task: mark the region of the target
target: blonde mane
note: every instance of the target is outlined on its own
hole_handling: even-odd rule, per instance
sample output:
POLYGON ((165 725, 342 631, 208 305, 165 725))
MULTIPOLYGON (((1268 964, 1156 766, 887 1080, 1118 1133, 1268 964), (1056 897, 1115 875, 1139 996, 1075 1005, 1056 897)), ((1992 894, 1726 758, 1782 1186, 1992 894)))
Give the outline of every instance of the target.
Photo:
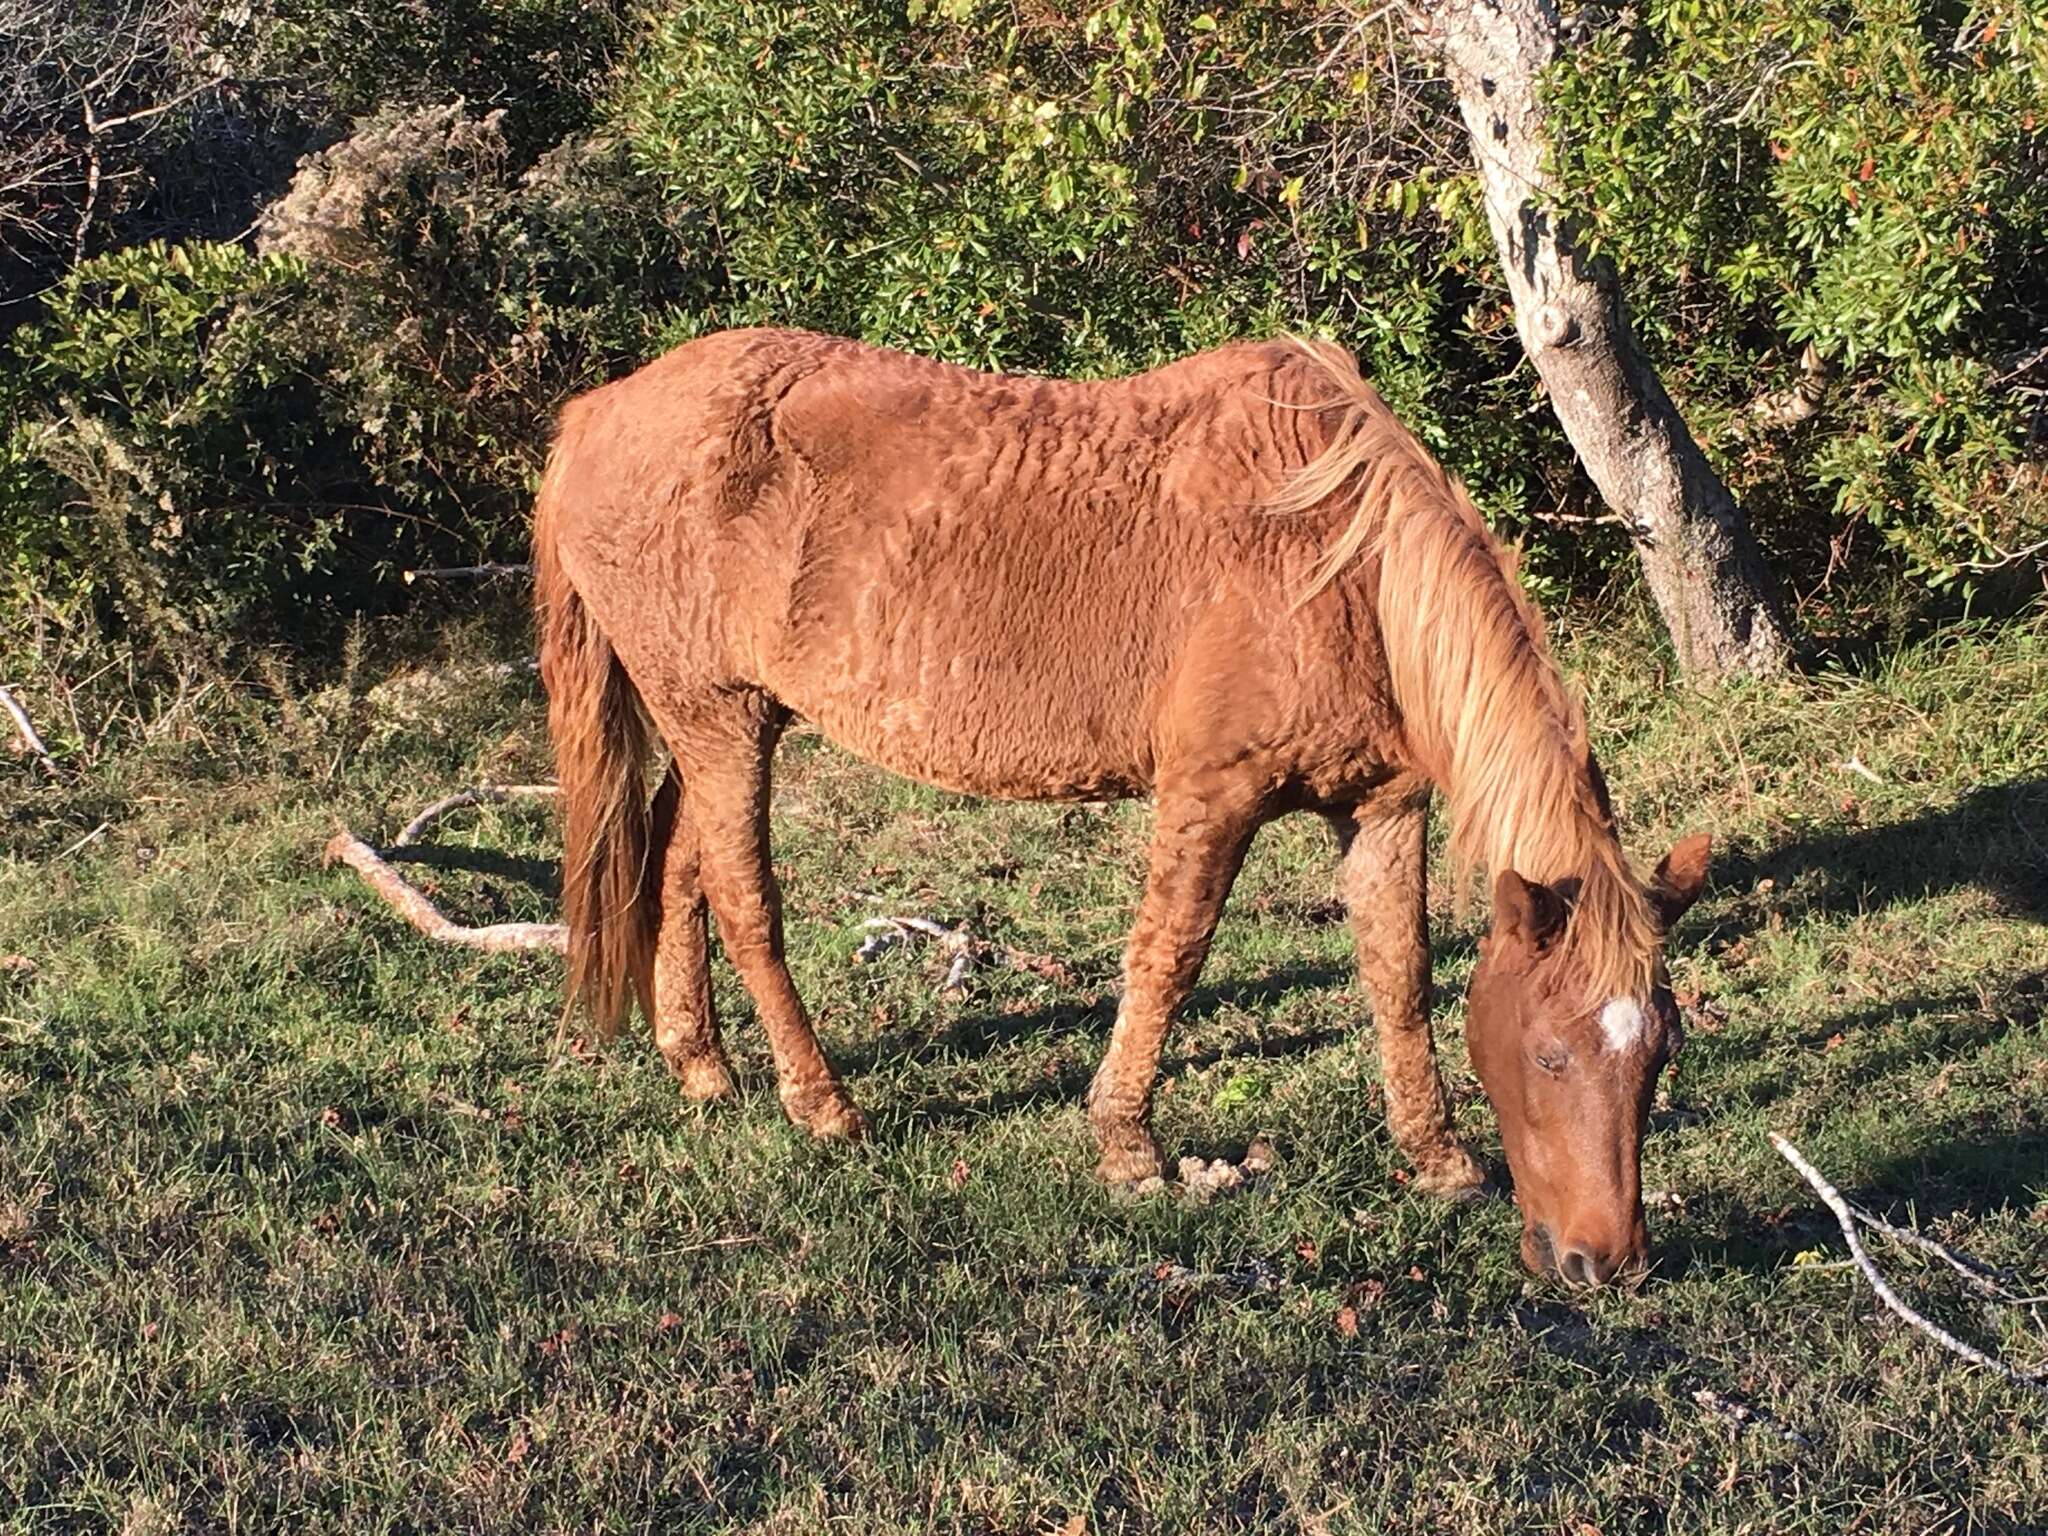
POLYGON ((1565 940, 1589 972, 1594 998, 1647 998, 1659 953, 1657 932, 1643 887, 1622 851, 1590 751, 1583 713, 1549 653, 1542 618, 1521 587, 1513 553, 1493 536, 1463 488, 1403 426, 1341 348, 1296 339, 1336 391, 1345 415, 1328 447, 1270 504, 1275 512, 1310 512, 1353 488, 1356 508, 1316 564, 1296 603, 1307 603, 1364 553, 1379 562, 1377 614, 1394 694, 1412 751, 1449 802, 1452 856, 1463 880, 1475 865, 1548 883, 1577 882, 1565 940))

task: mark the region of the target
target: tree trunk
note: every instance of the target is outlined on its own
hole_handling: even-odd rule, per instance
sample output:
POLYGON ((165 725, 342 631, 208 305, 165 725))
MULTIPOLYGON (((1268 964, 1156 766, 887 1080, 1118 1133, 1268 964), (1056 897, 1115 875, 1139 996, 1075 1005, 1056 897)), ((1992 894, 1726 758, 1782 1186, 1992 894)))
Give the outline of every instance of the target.
POLYGON ((1770 571, 1739 506, 1705 459, 1632 333, 1612 268, 1584 255, 1550 213, 1549 122, 1537 86, 1559 43, 1555 0, 1437 0, 1418 16, 1424 41, 1444 62, 1468 128, 1522 343, 1547 387, 1556 416, 1604 500, 1626 523, 1685 676, 1697 680, 1781 670, 1789 660, 1794 638, 1770 571))

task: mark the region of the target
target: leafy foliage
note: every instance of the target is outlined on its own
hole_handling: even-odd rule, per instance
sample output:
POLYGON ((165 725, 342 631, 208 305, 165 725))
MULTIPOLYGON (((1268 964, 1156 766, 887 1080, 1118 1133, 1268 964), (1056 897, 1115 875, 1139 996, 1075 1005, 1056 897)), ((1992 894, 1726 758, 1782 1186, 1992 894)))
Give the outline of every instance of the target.
POLYGON ((312 399, 300 374, 274 347, 274 324, 305 292, 303 267, 289 259, 257 257, 235 245, 151 243, 94 259, 76 268, 44 302, 42 319, 10 339, 16 412, 0 455, 12 515, 0 524, 0 557, 15 595, 67 607, 72 600, 98 605, 101 619, 124 629, 149 628, 168 638, 241 623, 255 597, 318 563, 334 538, 335 516, 289 492, 284 481, 304 478, 314 446, 312 399))
POLYGON ((1485 281, 1491 245, 1443 111, 1390 38, 1342 69, 1358 44, 1349 18, 1283 2, 1204 8, 1187 0, 1117 0, 1100 7, 1062 3, 1027 14, 965 1, 904 7, 884 0, 686 0, 655 17, 625 69, 611 119, 647 180, 714 239, 725 287, 684 329, 766 321, 813 326, 976 364, 1092 376, 1146 367, 1238 336, 1307 328, 1337 335, 1360 349, 1381 388, 1507 521, 1562 489, 1539 478, 1562 461, 1562 438, 1530 405, 1509 319, 1485 281))
POLYGON ((679 286, 691 273, 658 217, 620 187, 616 150, 577 141, 515 176, 496 120, 447 108, 379 117, 305 165, 292 193, 268 213, 258 255, 232 244, 148 245, 87 262, 45 301, 43 318, 8 341, 15 419, 2 461, 21 512, 0 537, 19 603, 37 600, 152 639, 303 627, 326 610, 379 606, 374 575, 397 564, 519 546, 526 495, 545 451, 548 415, 570 393, 600 381, 617 360, 650 351, 665 292, 642 275, 666 271, 679 286))
MULTIPOLYGON (((311 601, 377 607, 377 570, 439 551, 472 558, 522 542, 526 492, 559 400, 703 330, 757 322, 813 326, 980 365, 1093 376, 1129 371, 1239 336, 1300 329, 1338 336, 1507 533, 1530 540, 1532 580, 1553 599, 1628 563, 1522 359, 1450 97, 1393 21, 1296 0, 1053 0, 1027 9, 986 0, 685 0, 632 17, 611 0, 475 0, 429 9, 389 0, 195 9, 124 107, 203 77, 213 124, 275 145, 328 133, 248 248, 187 238, 122 247, 148 216, 173 231, 178 154, 123 162, 132 183, 91 228, 114 249, 63 278, 0 347, 0 489, 21 512, 1 537, 17 612, 49 602, 124 624, 154 604, 159 628, 254 633, 311 601), (118 525, 135 562, 96 546, 118 525)), ((1554 77, 1563 209, 1624 278, 1638 325, 1690 421, 1801 590, 1904 572, 1963 587, 2047 549, 2047 190, 2041 117, 2048 24, 2032 2, 1961 11, 1929 0, 1660 0, 1617 19, 1585 12, 1554 77)), ((170 111, 147 120, 184 145, 199 121, 170 111)), ((76 28, 36 45, 81 49, 76 28)))
POLYGON ((1961 10, 1914 0, 1776 0, 1761 6, 1718 0, 1667 0, 1644 8, 1641 29, 1611 28, 1564 61, 1556 87, 1569 124, 1562 167, 1587 231, 1623 271, 1662 368, 1739 486, 1834 538, 1865 521, 1938 584, 1966 578, 2048 538, 2048 486, 2041 474, 2048 293, 2039 280, 2048 252, 2048 16, 2031 4, 1961 10), (1789 432, 1750 409, 1760 381, 1787 374, 1804 347, 1832 379, 1814 414, 1789 432))

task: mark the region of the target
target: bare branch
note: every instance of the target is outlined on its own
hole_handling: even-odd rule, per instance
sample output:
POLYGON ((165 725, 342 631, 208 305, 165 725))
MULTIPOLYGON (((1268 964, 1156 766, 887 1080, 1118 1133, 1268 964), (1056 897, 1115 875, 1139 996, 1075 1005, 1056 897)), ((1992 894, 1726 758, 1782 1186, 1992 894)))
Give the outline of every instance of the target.
POLYGON ((559 794, 558 786, 541 784, 496 786, 486 782, 473 789, 447 796, 424 809, 397 834, 391 846, 404 847, 414 844, 435 822, 452 811, 472 805, 501 803, 512 798, 551 798, 559 794))
POLYGON ((225 82, 218 78, 202 82, 157 105, 108 119, 94 118, 88 105, 88 131, 95 136, 101 136, 127 125, 152 119, 173 110, 207 91, 219 89, 225 82))
POLYGON ((1865 1251, 1857 1231, 1858 1213, 1824 1176, 1819 1173, 1787 1139, 1772 1131, 1768 1136, 1772 1145, 1803 1177, 1835 1216, 1852 1258, 1881 1301, 1904 1321, 1962 1358, 1992 1370, 2016 1384, 2048 1395, 2048 1375, 2022 1372, 1960 1340, 1910 1307, 1894 1292, 1865 1251))
POLYGON ((437 941, 494 952, 546 951, 564 954, 567 948, 567 928, 561 924, 507 923, 475 927, 460 925, 441 912, 425 894, 407 882, 371 847, 345 830, 337 832, 325 847, 323 866, 341 862, 352 868, 400 915, 422 934, 437 941))
POLYGON ((1969 1256, 1958 1252, 1914 1229, 1897 1226, 1852 1203, 1851 1212, 1860 1223, 1893 1239, 1939 1258, 1961 1276, 1967 1285, 1987 1298, 2015 1305, 2031 1304, 2030 1299, 2013 1296, 2002 1282, 2009 1277, 1969 1256))
POLYGON ((1752 402, 1751 411, 1756 418, 1768 426, 1791 426, 1807 421, 1819 412, 1833 373, 1832 365, 1809 342, 1799 358, 1800 377, 1788 388, 1764 394, 1752 402))
POLYGON ((408 586, 422 580, 478 579, 482 580, 533 575, 533 566, 528 563, 488 562, 480 565, 461 567, 410 569, 403 572, 402 579, 408 586))

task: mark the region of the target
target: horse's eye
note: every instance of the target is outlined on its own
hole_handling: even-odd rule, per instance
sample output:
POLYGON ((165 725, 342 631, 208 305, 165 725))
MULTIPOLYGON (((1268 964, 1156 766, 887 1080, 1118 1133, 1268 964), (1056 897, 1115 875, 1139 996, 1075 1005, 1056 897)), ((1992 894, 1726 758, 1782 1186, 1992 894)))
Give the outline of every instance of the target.
POLYGON ((1561 1047, 1551 1047, 1535 1051, 1534 1060, 1541 1069, 1554 1076, 1561 1076, 1569 1063, 1569 1053, 1561 1047))

